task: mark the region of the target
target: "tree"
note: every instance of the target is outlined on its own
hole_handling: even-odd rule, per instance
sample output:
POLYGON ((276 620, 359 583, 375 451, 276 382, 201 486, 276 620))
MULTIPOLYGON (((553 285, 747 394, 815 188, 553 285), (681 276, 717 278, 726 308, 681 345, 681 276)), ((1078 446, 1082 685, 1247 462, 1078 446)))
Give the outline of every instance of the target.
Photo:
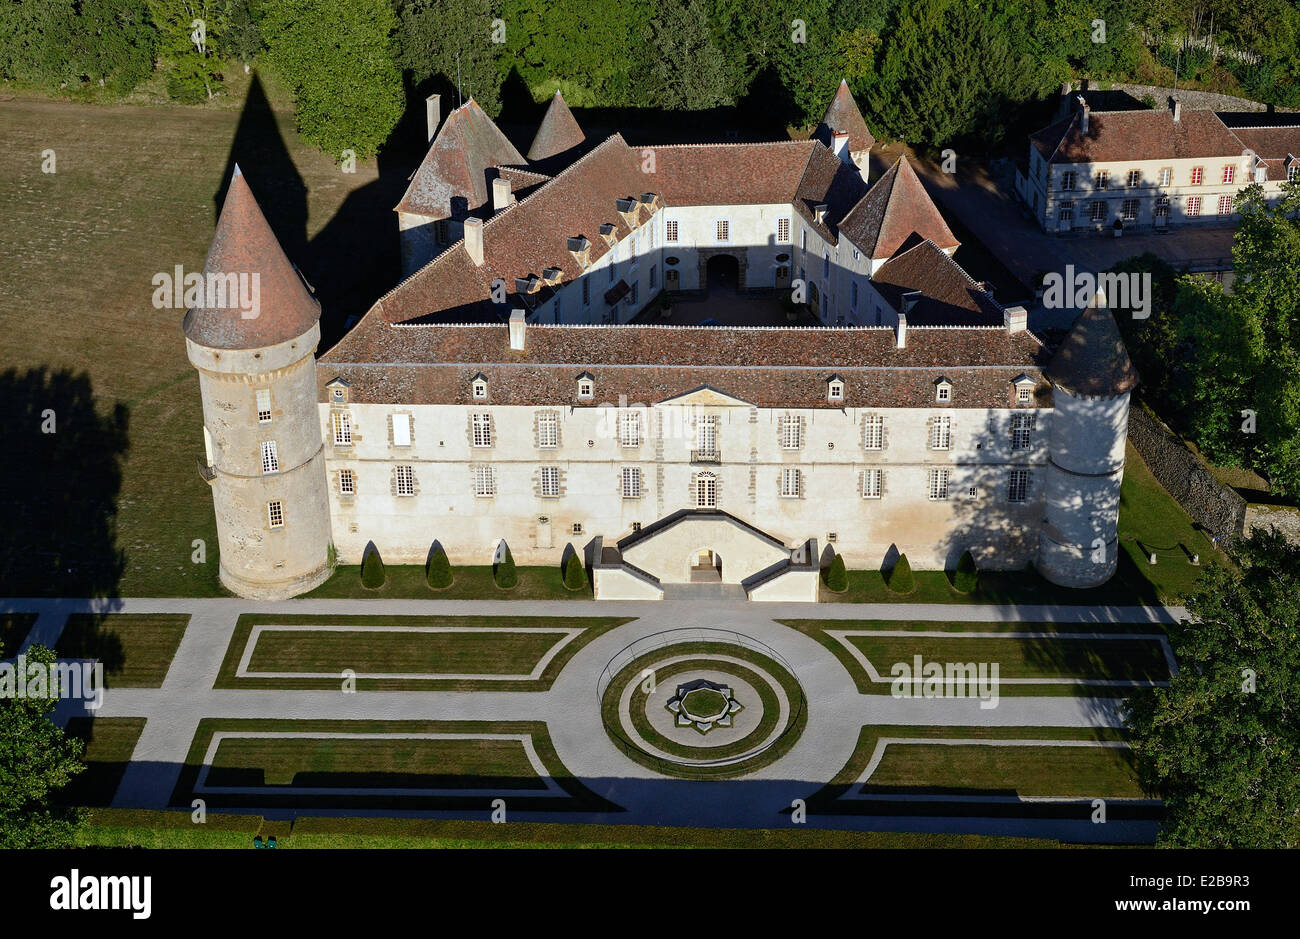
POLYGON ((158 54, 165 59, 168 95, 187 104, 213 97, 219 83, 210 54, 219 42, 225 28, 225 3, 221 0, 146 0, 151 19, 159 31, 158 54))
MULTIPOLYGON (((57 689, 47 688, 48 696, 0 696, 0 849, 71 847, 74 831, 85 815, 82 810, 52 805, 52 796, 85 767, 80 760, 84 745, 55 725, 50 718, 58 699, 57 689)), ((57 658, 48 648, 32 645, 24 653, 27 665, 50 666, 57 658)))
POLYGON ((572 552, 565 563, 564 572, 564 584, 567 589, 577 591, 586 588, 588 582, 585 568, 577 552, 572 552))
POLYGON ((55 85, 68 78, 60 44, 65 32, 61 25, 70 14, 71 4, 68 0, 3 0, 0 4, 0 78, 17 80, 40 85, 55 85))
POLYGON ((458 80, 465 98, 473 97, 488 115, 495 118, 501 111, 502 59, 503 43, 493 41, 495 16, 491 0, 410 0, 402 4, 399 14, 398 64, 409 71, 413 83, 419 84, 431 79, 440 79, 444 87, 455 88, 458 80))
POLYGON ((65 36, 62 44, 73 79, 102 84, 118 94, 129 93, 153 72, 158 33, 151 20, 143 0, 83 0, 64 20, 65 36))
POLYGON ((1157 843, 1166 846, 1221 848, 1300 848, 1300 724, 1296 711, 1300 691, 1300 549, 1272 530, 1257 533, 1238 550, 1239 571, 1225 566, 1208 566, 1186 604, 1190 617, 1166 629, 1179 669, 1168 687, 1139 693, 1126 702, 1126 721, 1132 733, 1133 751, 1144 787, 1165 801, 1167 816, 1157 843))
POLYGON ((268 56, 295 94, 297 129, 312 144, 338 158, 348 148, 363 158, 375 155, 401 117, 404 105, 400 72, 395 62, 392 36, 398 23, 390 0, 281 0, 267 7, 260 26, 268 46, 268 56))
POLYGON ((966 550, 960 557, 954 575, 953 586, 959 592, 965 594, 973 593, 978 588, 978 571, 976 563, 970 550, 966 550))
POLYGON ((378 549, 371 543, 367 548, 363 558, 361 573, 361 578, 363 586, 369 589, 377 589, 383 586, 386 581, 386 570, 378 549))
POLYGON ((226 13, 226 27, 219 39, 219 54, 240 60, 247 66, 265 47, 258 20, 259 12, 254 6, 255 0, 227 0, 226 13))
POLYGON ((504 589, 513 588, 517 583, 517 573, 514 560, 508 545, 504 545, 504 555, 496 565, 494 571, 494 576, 497 586, 504 589))
POLYGON ((441 544, 435 543, 433 549, 426 566, 426 579, 430 587, 436 589, 445 589, 453 584, 454 576, 447 555, 441 544))
POLYGON ((843 556, 837 553, 832 559, 825 573, 825 584, 828 589, 836 593, 844 592, 848 587, 847 573, 843 556))
POLYGON ((894 592, 906 594, 911 592, 915 586, 914 576, 907 558, 905 554, 900 554, 897 561, 886 577, 887 586, 894 592))
POLYGON ((732 79, 725 59, 710 35, 707 9, 702 0, 687 0, 683 5, 661 4, 650 25, 651 37, 647 57, 649 66, 644 75, 638 100, 667 110, 702 110, 732 103, 732 79))

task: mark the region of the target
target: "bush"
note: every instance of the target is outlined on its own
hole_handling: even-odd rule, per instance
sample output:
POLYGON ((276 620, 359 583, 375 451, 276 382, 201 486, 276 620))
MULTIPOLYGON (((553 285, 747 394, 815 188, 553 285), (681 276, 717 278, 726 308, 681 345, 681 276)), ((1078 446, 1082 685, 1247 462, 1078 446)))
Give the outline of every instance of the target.
POLYGON ((588 582, 584 565, 576 552, 570 554, 564 568, 564 584, 567 589, 577 591, 586 588, 588 582))
POLYGON ((830 590, 838 593, 846 591, 848 586, 847 572, 842 555, 836 554, 833 558, 826 572, 825 579, 826 587, 830 590))
POLYGON ((377 589, 383 586, 386 581, 386 571, 378 550, 371 544, 368 549, 363 559, 361 571, 361 578, 363 586, 369 589, 377 589))
POLYGON ((504 589, 513 588, 517 583, 517 574, 515 562, 508 546, 506 544, 504 558, 494 567, 494 576, 497 586, 504 589))
POLYGON ((888 588, 897 593, 909 593, 915 588, 915 580, 908 560, 905 554, 900 554, 899 558, 889 573, 886 579, 888 588))
POLYGON ((967 594, 974 592, 978 586, 978 570, 972 554, 968 549, 961 556, 958 562, 953 581, 954 588, 960 593, 967 594))
POLYGON ((435 544, 426 566, 426 579, 430 587, 434 589, 443 589, 451 586, 454 580, 452 570, 446 552, 440 544, 435 544))

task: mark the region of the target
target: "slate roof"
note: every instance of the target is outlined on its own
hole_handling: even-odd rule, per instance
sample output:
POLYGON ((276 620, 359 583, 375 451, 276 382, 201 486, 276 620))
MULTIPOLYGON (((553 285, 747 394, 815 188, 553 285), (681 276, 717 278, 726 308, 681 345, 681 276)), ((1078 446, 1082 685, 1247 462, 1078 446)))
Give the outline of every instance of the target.
POLYGON ((1081 112, 1076 111, 1068 117, 1030 136, 1031 143, 1045 160, 1056 164, 1123 162, 1162 159, 1186 159, 1239 156, 1245 145, 1212 111, 1184 109, 1176 123, 1170 109, 1154 110, 1150 109, 1091 113, 1087 134, 1080 131, 1081 112))
POLYGON ((472 97, 448 115, 395 210, 436 219, 461 217, 491 201, 489 168, 511 165, 523 166, 526 161, 472 97))
POLYGON ((992 299, 982 285, 971 278, 956 262, 928 238, 896 254, 880 268, 871 280, 872 284, 896 311, 902 309, 904 292, 916 290, 924 294, 907 314, 908 325, 1003 325, 1003 308, 992 299))
POLYGON ((528 161, 543 161, 579 147, 585 141, 585 136, 558 89, 551 101, 533 140, 527 155, 528 161))
POLYGON ((856 247, 873 259, 891 258, 914 234, 930 240, 941 248, 956 248, 961 244, 952 233, 905 157, 900 157, 871 187, 867 194, 840 222, 839 229, 856 247))
POLYGON ((1051 380, 1069 393, 1081 396, 1101 397, 1117 395, 1130 391, 1138 382, 1138 375, 1132 364, 1113 316, 1107 307, 1091 306, 1077 318, 1074 326, 1049 363, 1047 373, 1051 380))
POLYGON ((830 148, 832 144, 832 136, 835 131, 847 131, 849 135, 849 149, 851 153, 870 149, 875 143, 875 139, 868 129, 859 109, 848 87, 846 80, 842 81, 812 137, 830 148))
POLYGON ((195 343, 212 348, 238 350, 267 347, 306 333, 319 319, 320 307, 285 254, 267 222, 238 165, 236 165, 204 265, 205 282, 208 274, 257 274, 258 308, 256 316, 245 318, 237 296, 228 297, 224 306, 199 305, 187 311, 182 326, 186 336, 195 343))

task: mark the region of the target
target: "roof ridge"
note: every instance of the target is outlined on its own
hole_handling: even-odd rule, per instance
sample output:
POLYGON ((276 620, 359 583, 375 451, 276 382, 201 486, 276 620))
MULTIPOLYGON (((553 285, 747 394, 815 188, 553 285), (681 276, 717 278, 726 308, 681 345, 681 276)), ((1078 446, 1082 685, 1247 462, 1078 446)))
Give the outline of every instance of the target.
POLYGON ((805 145, 821 142, 813 140, 776 140, 772 141, 747 141, 725 142, 702 142, 696 143, 648 145, 648 149, 701 148, 728 147, 746 147, 784 145, 805 145))

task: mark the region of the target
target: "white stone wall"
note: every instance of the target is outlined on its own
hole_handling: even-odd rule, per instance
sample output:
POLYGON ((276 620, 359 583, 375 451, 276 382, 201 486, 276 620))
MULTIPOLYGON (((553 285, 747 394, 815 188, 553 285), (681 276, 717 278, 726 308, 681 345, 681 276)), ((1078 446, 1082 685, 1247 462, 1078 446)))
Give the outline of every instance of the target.
POLYGON ((777 264, 775 259, 778 254, 791 254, 792 241, 778 242, 778 218, 790 219, 792 230, 800 221, 790 204, 781 204, 705 206, 666 206, 655 218, 660 242, 666 256, 677 256, 681 262, 675 266, 680 278, 679 289, 684 291, 704 289, 701 281, 698 248, 725 251, 746 260, 742 289, 774 288, 777 264), (666 223, 671 220, 678 222, 678 242, 666 242, 666 223), (728 239, 720 242, 716 236, 716 222, 722 219, 728 220, 728 239))

